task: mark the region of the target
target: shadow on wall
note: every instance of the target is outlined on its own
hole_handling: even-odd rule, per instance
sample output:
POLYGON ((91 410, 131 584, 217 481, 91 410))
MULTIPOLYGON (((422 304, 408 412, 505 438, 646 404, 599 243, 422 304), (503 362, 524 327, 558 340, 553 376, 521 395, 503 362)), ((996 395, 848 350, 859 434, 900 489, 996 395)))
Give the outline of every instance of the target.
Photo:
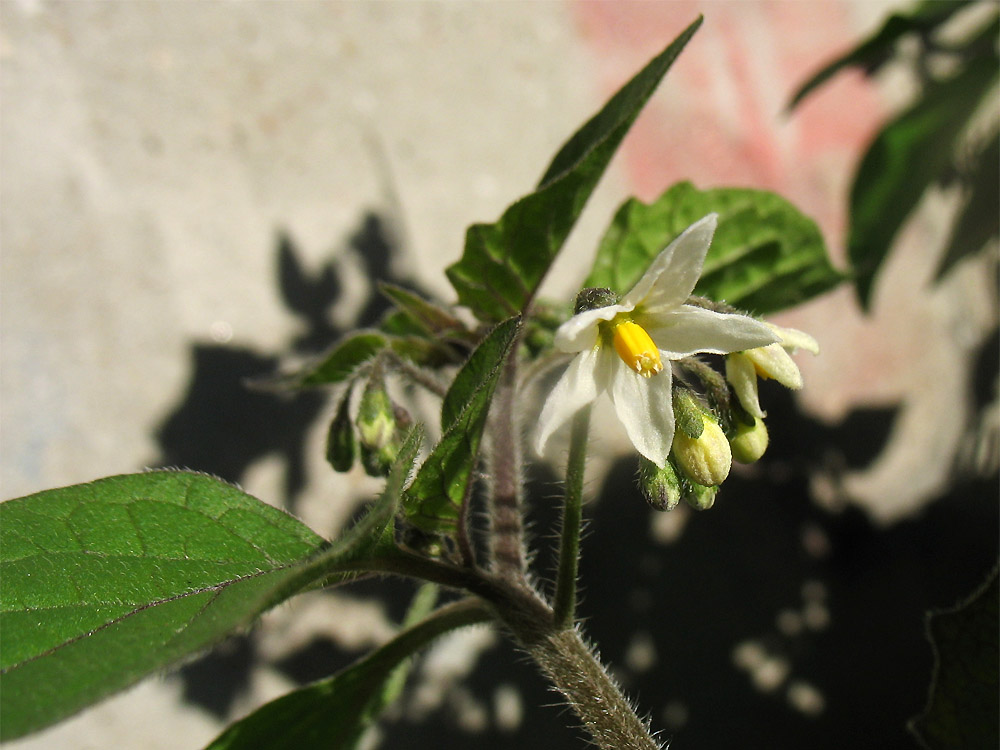
MULTIPOLYGON (((187 391, 157 429, 156 437, 161 453, 156 464, 206 472, 239 484, 250 466, 266 456, 278 455, 284 463, 284 506, 293 513, 306 483, 305 438, 323 411, 329 394, 319 390, 282 393, 248 387, 255 380, 275 375, 284 353, 264 353, 246 347, 194 342, 191 347, 191 373, 187 391)), ((292 238, 281 232, 276 245, 277 277, 282 303, 301 323, 301 331, 290 343, 289 350, 300 355, 315 355, 333 344, 344 332, 331 323, 330 311, 340 299, 344 287, 337 267, 342 257, 331 259, 312 275, 303 266, 292 238)), ((180 669, 185 698, 221 717, 226 717, 235 697, 248 686, 250 672, 257 659, 254 634, 231 638, 204 657, 180 669)), ((391 277, 392 260, 401 250, 391 238, 388 220, 376 212, 366 212, 344 250, 358 259, 366 278, 408 286, 409 280, 391 277)), ((349 665, 361 653, 345 651, 329 639, 320 639, 275 667, 303 683, 349 665)), ((350 328, 374 326, 390 306, 373 286, 361 305, 350 328)), ((407 602, 411 596, 397 594, 394 601, 407 602)), ((400 620, 403 612, 392 612, 400 620)))
MULTIPOLYGON (((684 533, 663 535, 663 516, 649 510, 635 486, 635 459, 620 460, 608 474, 596 502, 589 506, 581 572, 584 626, 629 692, 651 714, 652 724, 677 747, 775 747, 916 749, 904 723, 924 708, 933 657, 924 636, 924 611, 950 606, 975 588, 998 558, 996 476, 960 479, 920 516, 881 530, 856 509, 828 510, 811 501, 810 486, 815 473, 862 469, 885 447, 897 410, 858 410, 833 429, 802 416, 786 390, 762 383, 773 443, 761 464, 729 478, 711 512, 672 511, 684 533)), ((274 453, 285 460, 286 505, 293 509, 304 486, 304 437, 324 408, 325 394, 309 392, 286 397, 245 388, 246 380, 274 373, 279 355, 220 345, 195 344, 189 390, 158 431, 163 464, 187 466, 239 482, 250 463, 274 453)), ((559 697, 549 692, 531 664, 502 638, 479 658, 469 677, 450 689, 442 706, 421 709, 410 690, 381 725, 382 748, 579 748, 582 741, 559 697)), ((276 250, 283 303, 304 325, 290 347, 301 354, 320 351, 342 335, 327 316, 343 290, 334 260, 311 276, 303 269, 291 239, 282 235, 276 250)), ((228 640, 210 655, 181 669, 186 699, 225 719, 259 659, 253 633, 228 640)), ((319 634, 310 643, 270 666, 300 684, 337 672, 362 654, 319 634)), ((381 217, 369 212, 350 239, 348 252, 357 254, 370 279, 386 277, 396 252, 381 217)), ((353 583, 346 593, 380 602, 392 620, 399 622, 414 588, 404 581, 381 579, 353 583)), ((551 579, 555 558, 556 503, 543 501, 529 519, 540 550, 534 562, 539 580, 551 579)), ((977 411, 991 407, 998 362, 995 335, 982 351, 968 391, 977 411)), ((531 482, 531 497, 546 499, 559 493, 555 477, 539 469, 531 482)), ((373 325, 388 307, 374 292, 357 315, 356 326, 373 325)))

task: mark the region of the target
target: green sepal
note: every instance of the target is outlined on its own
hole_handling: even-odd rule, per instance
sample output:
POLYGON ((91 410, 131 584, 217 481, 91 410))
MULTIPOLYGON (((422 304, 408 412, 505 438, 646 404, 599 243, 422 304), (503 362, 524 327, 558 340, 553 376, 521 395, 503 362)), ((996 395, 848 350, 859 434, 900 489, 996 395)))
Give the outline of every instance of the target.
POLYGON ((672 405, 675 422, 675 429, 680 430, 692 440, 696 440, 701 436, 704 429, 704 411, 698 400, 689 389, 679 385, 675 385, 672 391, 672 405))

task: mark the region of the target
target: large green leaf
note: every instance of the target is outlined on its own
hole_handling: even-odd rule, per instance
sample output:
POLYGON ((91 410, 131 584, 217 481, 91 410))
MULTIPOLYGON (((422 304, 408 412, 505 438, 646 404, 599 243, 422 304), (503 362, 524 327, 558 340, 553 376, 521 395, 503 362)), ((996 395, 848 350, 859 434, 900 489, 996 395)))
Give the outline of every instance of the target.
POLYGON ((469 488, 472 470, 476 460, 493 393, 520 329, 520 318, 515 317, 499 324, 488 334, 456 376, 442 403, 442 437, 420 468, 416 477, 406 493, 404 508, 409 520, 415 525, 428 531, 448 530, 454 526, 469 488))
POLYGON ((894 56, 897 42, 904 36, 913 32, 927 34, 950 19, 955 13, 969 4, 970 0, 925 0, 906 12, 900 12, 891 14, 879 29, 853 49, 831 62, 808 79, 793 96, 788 106, 789 111, 795 107, 813 91, 843 69, 852 66, 860 66, 870 75, 894 56))
MULTIPOLYGON (((428 618, 402 632, 391 641, 363 659, 332 677, 319 681, 269 703, 230 727, 210 744, 208 750, 348 750, 355 747, 361 734, 400 688, 408 658, 439 636, 454 629, 490 620, 489 610, 474 600, 466 600, 442 608, 428 618)), ((410 612, 420 611, 416 605, 410 612)))
POLYGON ((257 615, 303 588, 338 579, 337 569, 357 568, 357 559, 378 543, 393 516, 420 437, 411 435, 380 499, 366 516, 337 542, 329 544, 291 516, 207 475, 168 471, 113 477, 86 484, 51 490, 0 504, 0 625, 3 635, 0 737, 15 738, 50 725, 160 669, 209 646, 252 621, 257 615))
POLYGON ((957 139, 997 80, 998 60, 993 54, 973 59, 962 71, 951 78, 931 85, 914 105, 886 126, 877 136, 863 157, 853 184, 850 200, 851 223, 848 242, 848 253, 854 268, 859 299, 866 308, 869 304, 876 275, 883 263, 902 224, 916 206, 926 189, 951 167, 957 139))
POLYGON ((577 131, 556 155, 534 192, 512 204, 494 224, 475 224, 468 229, 462 259, 447 269, 447 275, 458 294, 459 302, 473 310, 482 320, 499 321, 524 311, 580 214, 586 202, 632 123, 678 55, 701 24, 700 16, 659 55, 613 96, 601 110, 577 131))
POLYGON ((988 581, 963 604, 952 610, 933 613, 928 617, 927 628, 935 656, 935 664, 928 704, 923 714, 910 723, 911 730, 915 732, 924 746, 933 750, 950 750, 958 748, 995 748, 1000 746, 1000 718, 997 711, 1000 689, 998 682, 998 576, 995 568, 988 581))
POLYGON ((683 229, 711 212, 719 213, 719 223, 695 293, 760 314, 770 313, 802 302, 832 288, 844 277, 830 265, 824 241, 815 223, 782 197, 766 191, 738 188, 699 190, 687 181, 672 186, 650 205, 631 198, 620 207, 599 246, 594 266, 584 286, 605 287, 623 294, 631 288, 654 259, 683 229))

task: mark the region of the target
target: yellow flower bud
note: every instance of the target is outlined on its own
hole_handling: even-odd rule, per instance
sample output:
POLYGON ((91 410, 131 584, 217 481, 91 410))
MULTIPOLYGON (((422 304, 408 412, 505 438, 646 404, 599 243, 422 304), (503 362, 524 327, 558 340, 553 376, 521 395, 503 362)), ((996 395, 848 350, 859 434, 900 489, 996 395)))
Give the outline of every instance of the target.
POLYGON ((720 426, 707 415, 702 414, 703 429, 699 438, 693 439, 682 429, 675 430, 672 447, 673 454, 679 466, 687 477, 698 484, 706 486, 715 486, 721 484, 727 477, 731 468, 732 454, 729 442, 720 426))
POLYGON ((753 463, 760 459, 765 452, 769 441, 768 432, 763 420, 756 418, 754 424, 750 425, 738 421, 735 435, 729 440, 733 459, 741 463, 748 464, 753 463))

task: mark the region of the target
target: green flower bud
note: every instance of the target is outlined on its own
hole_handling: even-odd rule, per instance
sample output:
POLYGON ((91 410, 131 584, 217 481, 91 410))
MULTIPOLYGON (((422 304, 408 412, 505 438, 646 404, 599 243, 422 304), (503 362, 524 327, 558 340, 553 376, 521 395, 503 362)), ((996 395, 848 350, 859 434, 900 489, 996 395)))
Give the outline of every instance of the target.
POLYGON ((696 510, 707 510, 713 506, 719 487, 717 486, 706 486, 688 481, 684 482, 683 493, 683 498, 687 504, 696 510))
POLYGON ((618 295, 611 290, 606 288, 585 288, 578 293, 575 301, 574 314, 578 314, 581 312, 610 306, 618 303, 619 299, 618 295))
POLYGON ((768 432, 763 420, 759 418, 754 418, 754 424, 749 425, 741 421, 737 421, 736 432, 730 440, 730 445, 733 459, 741 463, 747 464, 754 463, 762 457, 766 450, 769 440, 768 432))
POLYGON ((358 450, 356 437, 349 413, 350 396, 353 389, 349 388, 341 400, 334 418, 330 426, 327 438, 326 451, 327 460, 336 471, 345 472, 351 469, 356 458, 358 450))
POLYGON ((681 496, 681 481, 670 461, 662 468, 647 459, 640 457, 639 470, 639 487, 648 503, 656 510, 665 512, 674 509, 679 503, 681 496))
POLYGON ((675 429, 672 447, 672 452, 680 468, 687 477, 698 484, 706 486, 715 486, 721 484, 727 477, 731 467, 732 454, 729 442, 718 423, 703 412, 701 416, 703 428, 699 437, 692 439, 684 429, 675 429))
POLYGON ((386 476, 401 447, 397 427, 396 410, 389 396, 380 372, 374 371, 368 380, 359 405, 359 411, 356 423, 360 442, 362 463, 367 473, 372 476, 386 476))

